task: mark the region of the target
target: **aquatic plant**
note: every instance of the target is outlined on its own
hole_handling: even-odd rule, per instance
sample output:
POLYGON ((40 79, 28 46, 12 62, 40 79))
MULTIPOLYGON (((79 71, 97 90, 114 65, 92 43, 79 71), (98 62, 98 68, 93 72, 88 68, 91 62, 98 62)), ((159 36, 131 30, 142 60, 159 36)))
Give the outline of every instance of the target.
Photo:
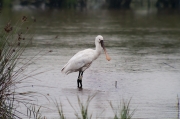
POLYGON ((34 119, 46 119, 46 118, 44 115, 43 117, 40 111, 41 107, 40 105, 37 109, 36 107, 38 106, 33 104, 31 105, 29 105, 31 106, 27 108, 27 114, 29 118, 29 119, 33 118, 34 119))
POLYGON ((58 104, 57 100, 54 104, 55 104, 58 111, 59 117, 61 119, 66 119, 64 113, 63 112, 62 103, 58 104))
POLYGON ((127 102, 124 102, 124 99, 123 102, 123 103, 117 106, 119 107, 115 108, 111 102, 109 102, 110 105, 114 113, 115 114, 114 119, 131 119, 134 114, 135 110, 130 111, 130 107, 129 107, 131 99, 127 102))
POLYGON ((23 114, 17 110, 18 105, 23 105, 28 108, 28 106, 32 100, 28 98, 33 96, 34 92, 29 91, 25 92, 17 92, 16 90, 21 88, 23 87, 19 87, 16 85, 23 83, 24 80, 32 76, 28 75, 24 75, 23 73, 25 69, 29 66, 32 59, 31 60, 27 60, 27 59, 22 57, 22 55, 25 50, 27 45, 31 44, 32 37, 28 35, 29 29, 28 27, 22 25, 26 23, 28 17, 24 16, 13 26, 10 21, 7 23, 0 33, 0 118, 5 119, 11 119, 20 118, 19 114, 20 115, 25 115, 27 114, 23 114))
POLYGON ((76 118, 79 119, 91 119, 92 118, 92 114, 89 115, 88 109, 89 107, 89 105, 92 100, 95 96, 97 94, 92 94, 94 95, 88 96, 88 97, 85 104, 83 102, 77 94, 78 103, 80 110, 80 115, 81 113, 80 117, 78 113, 76 110, 72 105, 70 101, 67 99, 72 108, 74 109, 76 118))

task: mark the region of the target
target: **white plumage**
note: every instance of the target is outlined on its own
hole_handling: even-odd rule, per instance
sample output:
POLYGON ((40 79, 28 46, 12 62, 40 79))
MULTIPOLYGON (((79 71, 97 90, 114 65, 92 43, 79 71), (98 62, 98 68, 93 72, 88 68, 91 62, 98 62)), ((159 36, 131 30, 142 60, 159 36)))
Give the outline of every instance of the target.
POLYGON ((74 72, 81 71, 79 70, 84 71, 90 66, 94 59, 94 52, 95 54, 94 50, 90 49, 85 49, 87 50, 80 51, 73 56, 63 68, 62 71, 63 72, 67 74, 74 72))
MULTIPOLYGON (((104 48, 103 37, 100 35, 99 35, 95 38, 95 42, 96 48, 95 50, 91 49, 87 49, 80 51, 74 55, 62 69, 61 71, 66 74, 69 74, 70 73, 79 71, 79 75, 78 80, 82 80, 82 76, 84 71, 88 68, 89 68, 93 61, 97 59, 101 53, 101 52, 103 48, 106 56, 106 58, 109 62, 110 58, 107 53, 105 47, 104 48)), ((78 86, 79 88, 79 83, 78 86)), ((82 88, 82 83, 81 86, 82 88)))

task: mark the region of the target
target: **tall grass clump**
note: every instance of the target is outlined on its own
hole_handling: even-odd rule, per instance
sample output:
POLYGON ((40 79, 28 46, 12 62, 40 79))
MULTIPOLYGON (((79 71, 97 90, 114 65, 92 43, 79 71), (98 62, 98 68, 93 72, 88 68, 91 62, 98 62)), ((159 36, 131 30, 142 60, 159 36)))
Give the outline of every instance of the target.
POLYGON ((24 75, 22 78, 23 72, 28 66, 30 61, 30 60, 25 61, 26 59, 21 57, 26 48, 30 43, 32 38, 32 36, 28 35, 29 31, 29 27, 26 24, 28 20, 26 16, 24 16, 14 25, 13 25, 9 22, 1 29, 0 34, 0 119, 10 119, 21 118, 20 115, 28 116, 17 110, 17 109, 20 104, 22 104, 27 107, 29 107, 26 105, 30 104, 30 100, 27 100, 28 95, 29 97, 35 92, 29 92, 31 91, 25 92, 17 92, 16 90, 20 88, 20 87, 16 86, 21 83, 30 76, 24 75))
POLYGON ((58 104, 57 100, 55 103, 55 105, 58 111, 59 117, 59 119, 66 119, 66 118, 63 112, 62 103, 58 104))
POLYGON ((92 118, 92 114, 89 115, 88 109, 89 107, 89 105, 92 100, 95 96, 96 94, 89 96, 88 97, 86 101, 86 103, 82 103, 84 102, 79 98, 81 97, 77 96, 79 108, 80 108, 80 116, 78 113, 75 108, 74 108, 69 100, 68 101, 72 108, 74 109, 76 118, 79 119, 91 119, 92 118))
POLYGON ((127 102, 124 102, 124 100, 122 104, 118 105, 119 106, 115 108, 111 102, 109 102, 110 105, 113 111, 115 116, 114 117, 113 119, 131 119, 134 114, 135 110, 132 110, 131 112, 129 105, 130 107, 130 103, 131 99, 127 102))
POLYGON ((27 115, 29 119, 46 119, 46 118, 44 115, 43 117, 40 111, 41 107, 40 105, 37 109, 36 107, 38 106, 37 105, 31 104, 30 107, 27 108, 27 115))

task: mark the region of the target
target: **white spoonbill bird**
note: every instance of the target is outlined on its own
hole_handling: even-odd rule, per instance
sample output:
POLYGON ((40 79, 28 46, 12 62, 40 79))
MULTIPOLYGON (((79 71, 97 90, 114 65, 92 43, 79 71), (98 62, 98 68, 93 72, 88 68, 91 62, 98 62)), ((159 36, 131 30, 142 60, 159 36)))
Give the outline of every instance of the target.
POLYGON ((61 71, 66 74, 69 74, 70 73, 79 71, 79 73, 77 81, 77 86, 78 88, 82 88, 82 82, 83 72, 88 68, 89 68, 93 61, 97 59, 101 53, 102 49, 103 49, 106 56, 106 58, 109 62, 111 59, 107 53, 104 45, 103 38, 101 35, 99 35, 95 38, 95 42, 96 48, 95 50, 91 49, 87 49, 80 51, 73 56, 62 69, 61 71), (80 84, 81 86, 78 85, 80 84))

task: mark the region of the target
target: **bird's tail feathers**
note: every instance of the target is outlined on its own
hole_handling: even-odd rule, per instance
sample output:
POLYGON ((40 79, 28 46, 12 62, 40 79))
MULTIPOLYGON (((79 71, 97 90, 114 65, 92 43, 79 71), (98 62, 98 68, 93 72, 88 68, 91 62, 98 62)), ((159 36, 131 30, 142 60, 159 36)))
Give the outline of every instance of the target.
POLYGON ((66 66, 69 64, 67 63, 61 70, 61 72, 67 75, 68 73, 66 70, 66 66))
POLYGON ((64 72, 64 67, 63 69, 62 67, 61 72, 64 73, 63 70, 64 72))
POLYGON ((61 72, 64 74, 66 74, 65 70, 65 66, 64 68, 62 68, 61 72))
POLYGON ((62 69, 61 72, 66 75, 67 75, 71 72, 67 71, 64 71, 66 70, 62 69))

